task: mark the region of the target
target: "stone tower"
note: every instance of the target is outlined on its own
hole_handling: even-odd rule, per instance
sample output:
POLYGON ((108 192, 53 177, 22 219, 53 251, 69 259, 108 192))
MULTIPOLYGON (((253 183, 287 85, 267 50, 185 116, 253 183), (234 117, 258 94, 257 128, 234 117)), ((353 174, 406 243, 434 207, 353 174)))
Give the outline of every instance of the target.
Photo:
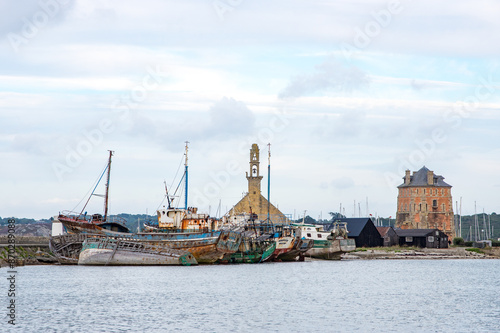
POLYGON ((443 177, 424 167, 410 175, 410 170, 406 170, 404 179, 404 183, 398 186, 398 199, 396 219, 396 227, 403 229, 439 229, 447 234, 449 239, 455 237, 453 206, 451 191, 452 186, 444 182, 443 177))
POLYGON ((270 217, 273 223, 280 223, 287 222, 288 220, 283 213, 278 210, 274 205, 270 203, 268 205, 268 201, 261 193, 261 182, 263 178, 260 174, 259 148, 257 144, 253 143, 250 150, 249 171, 245 174, 248 182, 248 191, 245 195, 226 215, 235 215, 243 213, 253 213, 257 214, 260 220, 267 220, 268 208, 270 217))
POLYGON ((260 164, 259 159, 259 149, 257 144, 253 144, 250 150, 250 175, 246 172, 246 177, 248 181, 248 193, 252 196, 260 195, 261 191, 261 181, 263 177, 260 174, 259 168, 260 164))

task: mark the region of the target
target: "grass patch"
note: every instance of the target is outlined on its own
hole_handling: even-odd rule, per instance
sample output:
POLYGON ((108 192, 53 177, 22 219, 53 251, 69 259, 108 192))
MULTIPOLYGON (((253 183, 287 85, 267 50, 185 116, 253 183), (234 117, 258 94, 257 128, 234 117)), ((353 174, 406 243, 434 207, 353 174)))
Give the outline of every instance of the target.
POLYGON ((399 252, 413 250, 417 251, 421 250, 420 248, 416 247, 411 247, 403 246, 405 247, 396 246, 392 246, 390 247, 371 247, 367 248, 363 247, 357 248, 354 252, 358 251, 359 252, 371 250, 376 251, 395 252, 399 252))
POLYGON ((484 254, 484 251, 480 250, 482 249, 476 248, 468 248, 464 250, 477 253, 484 254))

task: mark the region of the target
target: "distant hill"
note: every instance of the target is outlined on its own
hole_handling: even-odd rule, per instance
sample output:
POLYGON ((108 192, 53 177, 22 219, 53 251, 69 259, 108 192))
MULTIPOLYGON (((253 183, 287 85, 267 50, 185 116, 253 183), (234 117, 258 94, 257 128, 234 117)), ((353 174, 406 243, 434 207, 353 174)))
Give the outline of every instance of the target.
MULTIPOLYGON (((51 223, 36 223, 28 224, 16 224, 15 235, 18 236, 34 236, 49 237, 51 234, 51 227, 52 229, 51 223)), ((5 224, 0 227, 0 235, 4 235, 8 234, 8 228, 5 224)))
MULTIPOLYGON (((15 234, 19 236, 50 236, 51 232, 53 218, 39 220, 23 218, 14 218, 16 227, 15 234)), ((156 220, 157 216, 142 214, 132 214, 122 213, 117 215, 110 215, 110 217, 120 217, 126 221, 126 226, 132 231, 137 231, 138 223, 142 226, 145 220, 156 220)), ((0 235, 8 233, 8 220, 14 217, 10 217, 6 218, 0 218, 0 235)))

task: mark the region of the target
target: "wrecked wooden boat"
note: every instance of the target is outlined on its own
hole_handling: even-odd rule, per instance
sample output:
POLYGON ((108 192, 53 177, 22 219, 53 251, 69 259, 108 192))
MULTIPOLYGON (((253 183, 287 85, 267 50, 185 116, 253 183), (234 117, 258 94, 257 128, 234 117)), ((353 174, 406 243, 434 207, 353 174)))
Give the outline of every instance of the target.
MULTIPOLYGON (((148 245, 163 247, 190 252, 195 258, 197 262, 205 264, 212 263, 220 259, 226 254, 236 252, 240 243, 241 239, 235 232, 219 230, 218 220, 211 218, 206 214, 199 214, 196 208, 187 207, 187 144, 186 147, 186 167, 184 176, 185 182, 185 208, 175 208, 171 206, 171 197, 167 194, 168 206, 157 210, 159 228, 149 228, 149 232, 132 233, 124 224, 109 218, 107 212, 111 158, 114 152, 110 151, 108 164, 101 176, 101 179, 107 170, 107 176, 104 215, 96 214, 89 216, 84 212, 86 203, 81 213, 63 213, 54 218, 53 224, 62 224, 67 232, 75 234, 83 234, 111 238, 148 245)), ((75 262, 74 255, 82 245, 84 238, 83 235, 78 242, 71 245, 73 249, 70 262, 75 262)), ((94 195, 97 184, 87 201, 94 195)))
POLYGON ((276 241, 276 249, 268 260, 269 261, 290 261, 303 260, 305 252, 313 246, 313 240, 302 239, 296 236, 293 229, 288 225, 280 224, 278 225, 272 225, 272 227, 267 234, 270 237, 267 239, 276 241))
POLYGON ((197 265, 198 263, 192 254, 187 251, 173 249, 169 247, 149 245, 143 243, 105 237, 99 237, 97 238, 87 238, 83 243, 78 262, 79 265, 133 265, 137 266, 154 265, 179 265, 186 266, 197 265))
POLYGON ((74 265, 78 264, 78 260, 82 247, 83 241, 87 238, 87 234, 63 234, 65 235, 51 236, 49 242, 49 248, 52 253, 57 259, 60 264, 65 264, 74 265))
POLYGON ((78 264, 79 256, 82 250, 84 242, 89 239, 113 239, 136 243, 146 246, 155 246, 161 248, 169 248, 173 250, 183 251, 191 253, 198 263, 205 264, 213 263, 220 259, 226 254, 233 253, 237 251, 242 238, 240 232, 229 230, 224 230, 212 233, 192 233, 186 234, 174 233, 164 234, 166 233, 152 234, 154 233, 112 235, 84 233, 59 235, 50 238, 49 245, 52 252, 61 264, 78 264))
POLYGON ((346 223, 335 222, 332 231, 324 231, 322 226, 317 226, 309 224, 294 224, 294 227, 298 236, 302 239, 310 240, 314 241, 312 247, 305 252, 305 256, 320 259, 340 260, 342 254, 356 250, 355 241, 347 237, 348 232, 346 223))
POLYGON ((303 261, 305 257, 305 253, 312 248, 313 244, 312 240, 305 239, 301 239, 298 237, 289 237, 291 236, 277 240, 277 247, 274 253, 274 260, 279 261, 303 261))
POLYGON ((250 236, 243 236, 237 251, 233 253, 224 255, 224 257, 219 261, 222 263, 258 263, 263 262, 267 260, 271 257, 273 253, 276 248, 276 243, 274 240, 262 239, 250 236))

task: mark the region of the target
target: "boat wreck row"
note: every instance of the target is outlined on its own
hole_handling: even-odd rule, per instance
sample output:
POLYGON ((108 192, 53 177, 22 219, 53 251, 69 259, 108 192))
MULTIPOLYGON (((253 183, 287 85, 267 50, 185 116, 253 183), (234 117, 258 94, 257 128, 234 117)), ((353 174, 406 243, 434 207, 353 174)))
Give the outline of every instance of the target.
MULTIPOLYGON (((228 226, 217 231, 206 232, 202 231, 170 230, 162 232, 150 232, 132 233, 118 232, 107 229, 96 230, 93 226, 86 230, 90 222, 72 220, 70 224, 74 227, 78 223, 80 228, 79 233, 71 233, 50 237, 50 248, 61 264, 100 265, 182 265, 187 266, 200 264, 255 263, 270 261, 300 261, 307 257, 322 259, 340 259, 341 254, 355 250, 354 240, 346 238, 346 226, 340 224, 331 231, 323 231, 321 227, 305 224, 275 225, 249 220, 247 225, 228 226)), ((61 215, 53 222, 65 225, 70 217, 61 215)))
POLYGON ((187 146, 184 178, 185 190, 185 204, 183 208, 177 208, 172 205, 173 200, 166 188, 166 205, 157 210, 157 220, 146 222, 141 232, 131 232, 123 220, 109 218, 107 212, 108 196, 112 151, 110 151, 107 166, 101 176, 107 171, 104 215, 98 214, 87 216, 84 206, 80 213, 64 212, 53 218, 53 235, 50 241, 50 248, 61 264, 98 265, 182 265, 187 266, 200 264, 259 263, 269 261, 295 261, 310 257, 322 259, 340 259, 341 254, 355 250, 354 240, 347 238, 348 231, 345 223, 334 223, 330 231, 324 231, 323 227, 301 223, 292 223, 286 218, 260 194, 260 179, 258 168, 258 146, 253 144, 251 151, 249 183, 249 194, 225 216, 219 219, 198 213, 197 209, 187 206, 187 146), (267 216, 252 212, 251 202, 264 202, 267 206, 267 216), (271 209, 282 216, 276 218, 276 214, 270 214, 271 209))

